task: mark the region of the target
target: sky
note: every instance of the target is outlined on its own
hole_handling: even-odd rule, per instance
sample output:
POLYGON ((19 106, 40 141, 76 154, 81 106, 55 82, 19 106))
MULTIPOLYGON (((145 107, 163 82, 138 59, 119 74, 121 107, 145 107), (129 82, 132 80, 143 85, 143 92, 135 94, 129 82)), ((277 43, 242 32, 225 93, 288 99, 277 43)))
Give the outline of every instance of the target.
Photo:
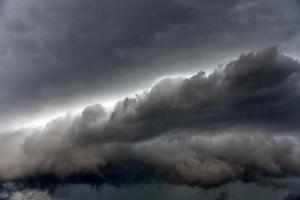
POLYGON ((298 53, 300 37, 299 30, 299 1, 295 0, 283 1, 279 0, 265 1, 259 0, 243 1, 239 0, 219 1, 203 0, 199 1, 191 0, 184 1, 176 0, 127 0, 123 1, 113 0, 67 0, 63 1, 15 0, 1 0, 0 8, 0 54, 0 130, 14 129, 18 127, 45 121, 68 111, 80 109, 89 104, 100 103, 111 105, 116 101, 125 97, 150 88, 157 79, 167 76, 190 76, 201 70, 209 72, 221 65, 236 58, 241 54, 271 46, 278 46, 280 50, 297 57, 298 53))
MULTIPOLYGON (((240 180, 258 182, 267 177, 284 177, 300 175, 300 138, 299 134, 300 102, 300 2, 296 0, 252 0, 248 1, 240 0, 127 0, 0 0, 0 176, 0 180, 13 181, 50 177, 72 183, 75 175, 95 175, 97 179, 109 183, 138 182, 137 176, 148 181, 163 178, 167 183, 209 188, 240 180)), ((90 179, 84 176, 82 180, 90 179)))

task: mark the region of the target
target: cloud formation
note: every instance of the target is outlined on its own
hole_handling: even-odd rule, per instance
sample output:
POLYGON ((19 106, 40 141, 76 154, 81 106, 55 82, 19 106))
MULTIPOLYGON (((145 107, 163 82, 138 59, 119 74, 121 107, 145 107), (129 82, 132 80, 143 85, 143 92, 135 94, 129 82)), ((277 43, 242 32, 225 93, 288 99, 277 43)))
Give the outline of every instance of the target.
POLYGON ((285 45, 291 40, 289 47, 293 48, 299 33, 299 14, 295 0, 275 0, 271 1, 255 0, 248 1, 242 0, 229 0, 225 2, 213 0, 154 0, 150 1, 146 0, 78 0, 52 1, 29 0, 25 1, 13 0, 1 0, 0 5, 0 108, 0 129, 7 124, 15 123, 16 119, 22 122, 32 115, 62 110, 71 105, 76 105, 95 98, 103 98, 117 94, 123 91, 129 92, 141 89, 136 86, 148 87, 155 78, 162 75, 196 71, 199 65, 204 69, 209 68, 209 64, 228 59, 244 51, 263 48, 270 45, 285 45))
MULTIPOLYGON (((237 59, 207 75, 201 72, 187 79, 165 79, 153 86, 150 90, 131 98, 126 98, 116 104, 112 112, 107 111, 100 105, 94 105, 87 107, 78 115, 69 115, 58 118, 48 123, 45 127, 22 129, 12 132, 8 132, 0 136, 0 179, 5 180, 15 180, 46 175, 53 175, 63 179, 75 174, 95 174, 106 182, 115 175, 120 177, 120 171, 129 166, 142 166, 150 169, 172 183, 176 183, 208 187, 222 184, 233 180, 245 178, 250 175, 257 176, 275 176, 300 173, 300 147, 299 126, 297 122, 300 118, 300 62, 281 54, 274 46, 261 51, 242 55, 237 59)), ((131 168, 134 173, 136 168, 131 168)))

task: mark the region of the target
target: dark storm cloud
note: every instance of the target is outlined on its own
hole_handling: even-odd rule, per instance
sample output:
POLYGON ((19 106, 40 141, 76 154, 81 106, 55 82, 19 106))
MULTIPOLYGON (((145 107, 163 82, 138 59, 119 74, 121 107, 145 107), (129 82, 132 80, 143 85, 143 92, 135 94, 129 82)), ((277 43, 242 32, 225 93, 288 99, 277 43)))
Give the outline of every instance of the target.
POLYGON ((146 170, 146 175, 159 174, 170 182, 210 187, 241 178, 246 180, 250 177, 258 177, 266 174, 277 175, 300 174, 300 158, 299 114, 300 108, 298 103, 300 99, 300 63, 279 53, 276 48, 270 48, 259 52, 241 55, 239 59, 230 63, 208 75, 201 72, 188 79, 166 79, 157 84, 147 92, 138 95, 134 98, 127 98, 117 103, 111 114, 100 105, 95 105, 85 108, 81 114, 74 116, 68 115, 51 121, 44 128, 21 129, 12 133, 3 134, 0 138, 0 177, 5 180, 33 177, 50 174, 62 178, 76 174, 93 173, 105 181, 120 180, 115 178, 131 172, 141 172, 139 167, 145 167, 152 170, 146 170), (136 166, 131 168, 127 166, 136 166))
POLYGON ((117 104, 105 131, 111 138, 115 132, 118 139, 124 138, 133 140, 148 137, 178 128, 194 128, 203 130, 222 129, 229 127, 240 125, 255 126, 262 126, 266 128, 271 128, 276 130, 280 129, 291 131, 299 129, 296 122, 300 116, 297 112, 300 108, 298 103, 299 99, 299 89, 300 67, 299 63, 292 59, 279 54, 276 48, 270 48, 265 51, 243 55, 236 61, 229 63, 225 69, 220 69, 207 76, 202 71, 189 79, 183 80, 166 79, 155 85, 145 97, 129 98, 117 104))
POLYGON ((31 0, 27 1, 9 0, 1 2, 0 36, 1 40, 0 75, 0 108, 1 112, 0 124, 5 125, 14 121, 17 117, 21 118, 28 115, 70 105, 93 96, 105 96, 137 88, 138 85, 147 85, 146 82, 162 74, 194 70, 197 63, 203 62, 203 58, 212 61, 219 58, 223 59, 243 49, 259 48, 263 46, 284 43, 298 32, 298 16, 291 1, 244 1, 232 0, 224 2, 203 0, 199 1, 156 0, 152 1, 137 0, 129 1, 87 0, 45 1, 31 0))

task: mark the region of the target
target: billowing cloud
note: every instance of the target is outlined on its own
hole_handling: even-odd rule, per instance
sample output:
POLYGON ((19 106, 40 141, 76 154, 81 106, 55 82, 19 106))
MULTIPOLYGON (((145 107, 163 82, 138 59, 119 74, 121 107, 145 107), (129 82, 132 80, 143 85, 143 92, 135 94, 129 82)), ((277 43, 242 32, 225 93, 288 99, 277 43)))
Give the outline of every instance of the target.
POLYGON ((299 114, 300 86, 300 63, 292 58, 282 55, 276 48, 272 47, 261 51, 242 55, 237 59, 207 75, 201 72, 187 79, 165 79, 153 86, 150 90, 131 98, 127 98, 117 103, 113 111, 107 111, 100 105, 87 106, 79 115, 69 115, 58 118, 48 123, 45 127, 22 129, 12 132, 8 132, 0 136, 0 177, 4 180, 14 180, 51 175, 64 179, 73 175, 84 174, 93 174, 104 181, 110 181, 115 180, 127 173, 141 173, 148 176, 159 175, 169 182, 209 187, 222 184, 237 179, 259 178, 260 176, 285 175, 299 174, 300 160, 299 114))
MULTIPOLYGON (((295 0, 282 1, 278 0, 269 1, 257 0, 227 0, 226 2, 210 0, 187 0, 183 1, 175 0, 81 0, 47 1, 33 0, 22 1, 16 0, 0 0, 0 129, 11 128, 6 125, 13 125, 28 122, 28 118, 54 112, 59 112, 69 106, 75 106, 87 102, 109 97, 124 92, 131 92, 149 86, 154 79, 162 75, 177 74, 210 68, 212 63, 220 62, 237 55, 242 51, 246 51, 263 48, 271 45, 277 45, 296 44, 297 36, 299 32, 299 14, 295 0)), ((297 52, 297 48, 292 51, 297 52)))

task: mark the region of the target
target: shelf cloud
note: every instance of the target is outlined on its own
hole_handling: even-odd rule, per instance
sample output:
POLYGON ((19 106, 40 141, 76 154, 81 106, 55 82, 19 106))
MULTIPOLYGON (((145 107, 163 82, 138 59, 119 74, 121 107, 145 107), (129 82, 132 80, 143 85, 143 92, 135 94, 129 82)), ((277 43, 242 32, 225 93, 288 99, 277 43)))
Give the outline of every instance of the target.
MULTIPOLYGON (((92 105, 87 107, 80 113, 76 115, 67 115, 50 121, 45 127, 20 129, 6 132, 0 135, 0 179, 5 180, 17 180, 48 175, 52 175, 63 180, 73 175, 84 174, 92 174, 99 177, 105 181, 110 182, 112 177, 120 176, 124 166, 132 166, 133 173, 139 173, 137 165, 150 169, 170 183, 202 186, 206 187, 215 186, 246 177, 250 174, 257 176, 282 176, 299 174, 300 164, 300 138, 299 134, 300 104, 300 65, 299 61, 284 55, 274 46, 260 51, 243 54, 237 59, 217 69, 209 74, 200 72, 189 78, 164 79, 145 92, 118 102, 112 111, 106 110, 102 105, 92 105), (108 173, 112 166, 119 166, 120 171, 116 170, 115 176, 113 170, 108 173)), ((145 175, 152 176, 147 170, 145 175)))

